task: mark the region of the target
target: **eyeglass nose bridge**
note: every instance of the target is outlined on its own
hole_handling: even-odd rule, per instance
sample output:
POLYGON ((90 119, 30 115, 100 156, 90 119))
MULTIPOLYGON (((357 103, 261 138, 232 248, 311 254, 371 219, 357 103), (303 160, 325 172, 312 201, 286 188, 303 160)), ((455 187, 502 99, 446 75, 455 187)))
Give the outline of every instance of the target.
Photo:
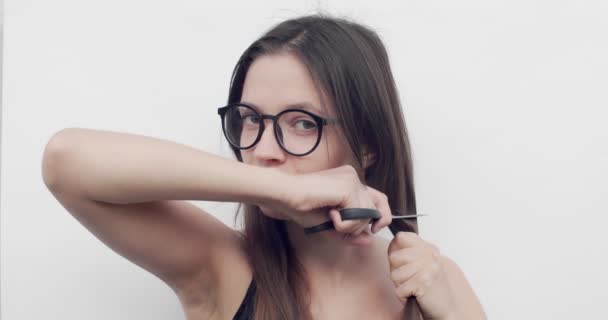
POLYGON ((279 133, 280 132, 276 131, 281 129, 277 126, 277 121, 278 115, 277 115, 258 114, 261 118, 259 130, 258 134, 258 138, 256 140, 251 146, 252 147, 258 144, 261 139, 263 134, 265 130, 265 119, 270 119, 272 122, 272 126, 273 136, 274 136, 277 143, 278 143, 281 148, 283 148, 282 144, 279 137, 279 133))
POLYGON ((264 122, 263 120, 268 119, 272 120, 274 124, 274 122, 276 122, 277 115, 272 115, 262 114, 258 114, 261 116, 262 120, 262 124, 263 126, 264 122))
POLYGON ((248 105, 241 103, 235 103, 217 109, 217 111, 222 120, 222 129, 229 142, 236 148, 243 150, 248 149, 256 145, 259 141, 266 127, 264 119, 269 119, 273 120, 273 128, 275 140, 283 150, 289 154, 296 156, 304 156, 309 154, 316 149, 320 142, 324 126, 329 125, 339 125, 343 122, 339 119, 324 118, 312 113, 303 110, 295 109, 288 109, 283 111, 276 115, 261 114, 248 105), (317 139, 313 147, 307 153, 292 153, 283 145, 282 138, 278 135, 282 135, 281 128, 276 118, 289 111, 299 111, 305 113, 314 118, 315 121, 319 127, 318 132, 317 139), (261 118, 260 130, 259 130, 258 135, 254 143, 247 147, 240 147, 239 145, 235 145, 232 141, 226 130, 225 123, 225 116, 229 110, 236 106, 243 106, 250 109, 261 118))

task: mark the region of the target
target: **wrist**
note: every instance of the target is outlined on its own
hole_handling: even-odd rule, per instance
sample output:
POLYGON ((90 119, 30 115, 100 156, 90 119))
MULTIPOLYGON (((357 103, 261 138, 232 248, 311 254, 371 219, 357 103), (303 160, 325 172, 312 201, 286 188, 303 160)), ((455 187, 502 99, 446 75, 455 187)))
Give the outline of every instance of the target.
POLYGON ((260 194, 255 200, 255 204, 260 205, 276 205, 281 203, 286 199, 290 198, 289 192, 292 185, 293 175, 273 168, 261 168, 261 173, 259 178, 252 178, 253 182, 257 184, 254 188, 259 190, 260 194))

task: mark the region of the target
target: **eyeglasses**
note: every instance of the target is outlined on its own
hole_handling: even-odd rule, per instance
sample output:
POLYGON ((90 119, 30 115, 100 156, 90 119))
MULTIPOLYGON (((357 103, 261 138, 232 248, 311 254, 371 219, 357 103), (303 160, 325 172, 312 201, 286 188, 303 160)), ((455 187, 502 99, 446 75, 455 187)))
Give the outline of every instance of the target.
POLYGON ((335 119, 324 118, 308 111, 299 109, 287 109, 282 111, 276 115, 268 115, 259 113, 252 107, 243 103, 233 103, 217 109, 222 121, 222 128, 225 136, 229 143, 235 147, 242 150, 251 148, 259 142, 265 129, 264 119, 271 119, 273 122, 274 134, 279 146, 288 153, 295 156, 303 156, 312 152, 318 145, 320 141, 324 125, 331 125, 339 123, 339 120, 335 119))

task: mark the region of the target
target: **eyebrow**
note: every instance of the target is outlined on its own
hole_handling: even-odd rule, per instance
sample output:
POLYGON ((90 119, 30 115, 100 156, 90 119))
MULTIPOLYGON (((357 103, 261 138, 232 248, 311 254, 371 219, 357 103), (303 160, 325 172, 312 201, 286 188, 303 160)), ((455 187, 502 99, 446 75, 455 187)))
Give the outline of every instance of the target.
MULTIPOLYGON (((281 111, 284 110, 292 108, 297 108, 312 112, 313 113, 323 116, 325 116, 325 113, 321 110, 314 106, 312 103, 308 102, 298 102, 296 103, 292 103, 285 105, 283 105, 281 111)), ((259 112, 260 110, 259 106, 253 103, 245 101, 241 101, 241 103, 247 104, 252 106, 253 107, 259 112)))

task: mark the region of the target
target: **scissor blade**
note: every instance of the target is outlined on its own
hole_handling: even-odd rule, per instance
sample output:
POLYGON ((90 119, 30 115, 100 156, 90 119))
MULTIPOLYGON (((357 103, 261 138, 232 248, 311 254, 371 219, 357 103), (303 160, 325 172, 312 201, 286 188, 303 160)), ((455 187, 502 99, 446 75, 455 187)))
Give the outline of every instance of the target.
POLYGON ((415 218, 421 216, 429 216, 426 214, 415 214, 413 215, 393 215, 392 218, 395 219, 400 219, 415 218))

